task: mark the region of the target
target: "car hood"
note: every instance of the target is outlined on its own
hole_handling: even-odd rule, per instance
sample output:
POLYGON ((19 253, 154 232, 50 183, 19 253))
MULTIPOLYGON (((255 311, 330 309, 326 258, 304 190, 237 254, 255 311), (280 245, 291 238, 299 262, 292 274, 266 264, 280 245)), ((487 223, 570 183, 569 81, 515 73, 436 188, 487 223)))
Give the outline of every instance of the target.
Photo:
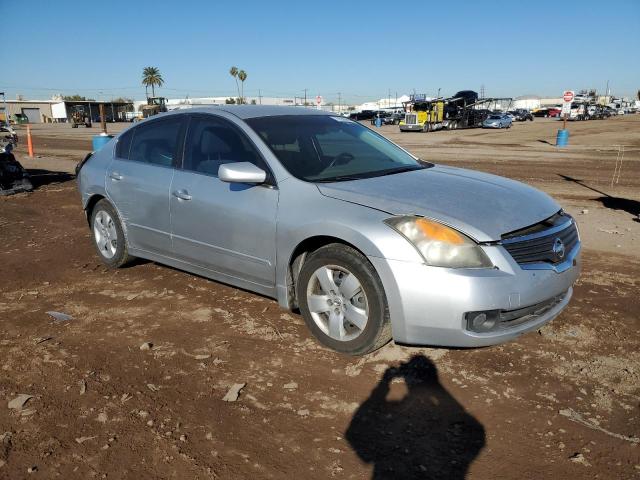
POLYGON ((550 196, 525 184, 494 175, 458 168, 437 165, 431 168, 359 180, 318 184, 319 191, 325 196, 369 207, 394 215, 412 214, 426 217, 448 225, 481 242, 500 240, 501 235, 535 224, 555 214, 561 208, 550 196))

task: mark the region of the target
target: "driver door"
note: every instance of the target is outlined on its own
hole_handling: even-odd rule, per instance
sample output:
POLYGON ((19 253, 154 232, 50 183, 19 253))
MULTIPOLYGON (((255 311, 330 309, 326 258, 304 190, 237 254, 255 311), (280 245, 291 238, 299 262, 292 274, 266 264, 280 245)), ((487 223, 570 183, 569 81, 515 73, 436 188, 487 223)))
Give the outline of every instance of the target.
POLYGON ((272 180, 263 185, 254 185, 222 182, 218 177, 218 168, 223 164, 235 162, 251 162, 268 172, 268 167, 255 147, 239 128, 226 119, 213 115, 192 115, 189 125, 182 168, 176 170, 172 183, 170 204, 172 238, 175 255, 180 260, 209 270, 213 277, 262 293, 270 293, 275 286, 275 260, 276 220, 279 192, 272 180))

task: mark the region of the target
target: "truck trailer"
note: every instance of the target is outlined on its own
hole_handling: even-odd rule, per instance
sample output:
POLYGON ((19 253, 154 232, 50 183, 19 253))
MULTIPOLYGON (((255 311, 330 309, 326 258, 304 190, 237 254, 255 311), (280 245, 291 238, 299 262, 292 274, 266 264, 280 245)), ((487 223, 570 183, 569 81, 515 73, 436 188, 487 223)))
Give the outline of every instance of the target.
POLYGON ((405 111, 405 118, 399 123, 400 131, 419 131, 426 132, 444 129, 479 128, 490 113, 496 110, 508 110, 511 104, 512 98, 491 98, 479 99, 476 91, 467 90, 457 92, 453 97, 445 98, 429 98, 424 95, 412 95, 409 101, 404 103, 405 111))

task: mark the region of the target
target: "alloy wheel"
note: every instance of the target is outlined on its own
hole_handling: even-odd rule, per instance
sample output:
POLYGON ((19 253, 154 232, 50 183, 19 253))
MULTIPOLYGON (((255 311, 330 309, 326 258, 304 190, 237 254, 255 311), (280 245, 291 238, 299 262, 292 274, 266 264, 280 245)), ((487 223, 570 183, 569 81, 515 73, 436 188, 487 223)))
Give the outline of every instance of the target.
POLYGON ((358 337, 364 330, 367 324, 369 313, 367 298, 360 282, 354 274, 342 267, 331 265, 326 265, 319 268, 313 273, 307 286, 307 304, 312 317, 319 329, 331 338, 340 341, 351 341, 358 337))
POLYGON ((100 210, 95 216, 93 226, 95 241, 99 251, 105 258, 110 259, 115 256, 117 249, 118 236, 114 221, 110 214, 103 210, 100 210))

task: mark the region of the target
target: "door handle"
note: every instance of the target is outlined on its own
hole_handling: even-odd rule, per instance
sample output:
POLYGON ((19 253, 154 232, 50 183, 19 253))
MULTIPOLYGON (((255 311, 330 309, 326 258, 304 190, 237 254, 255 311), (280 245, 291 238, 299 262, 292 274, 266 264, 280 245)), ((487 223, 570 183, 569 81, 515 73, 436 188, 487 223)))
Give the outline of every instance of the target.
POLYGON ((184 191, 183 189, 172 192, 173 196, 177 197, 179 199, 188 201, 192 199, 192 196, 188 194, 189 193, 185 189, 184 191))
POLYGON ((123 178, 123 176, 117 172, 114 171, 109 174, 109 176, 112 180, 117 181, 122 180, 123 178))

